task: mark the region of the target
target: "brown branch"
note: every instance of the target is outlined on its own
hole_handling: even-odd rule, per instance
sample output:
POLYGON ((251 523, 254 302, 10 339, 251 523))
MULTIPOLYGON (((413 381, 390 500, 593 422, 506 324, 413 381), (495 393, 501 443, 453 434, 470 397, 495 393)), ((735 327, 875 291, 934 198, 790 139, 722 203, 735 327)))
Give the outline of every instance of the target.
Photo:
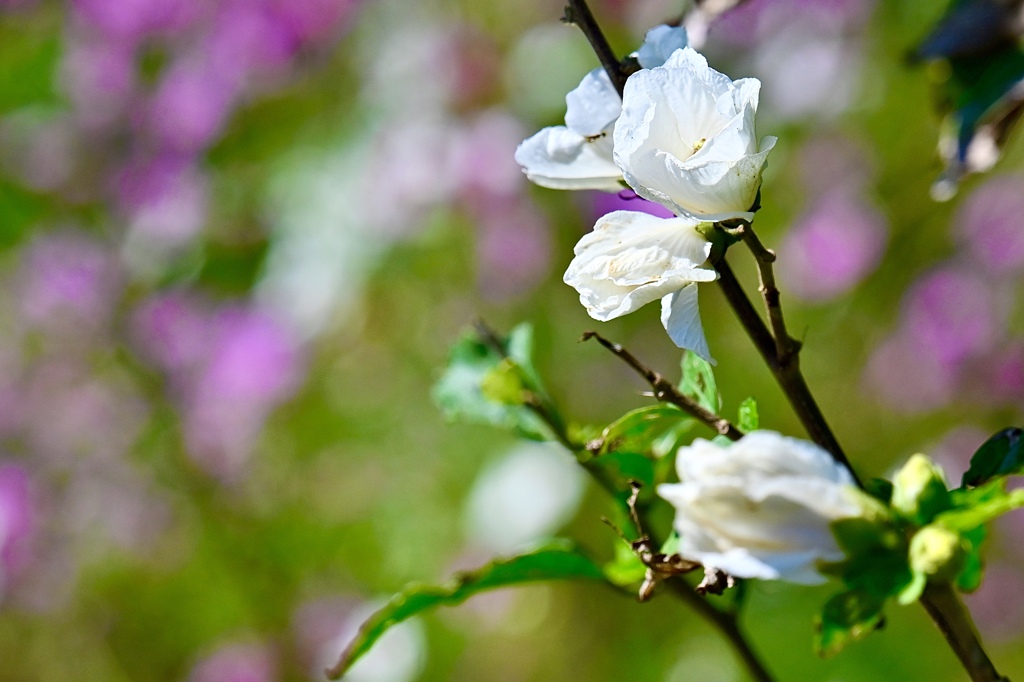
POLYGON ((594 17, 585 0, 568 0, 562 21, 577 26, 582 31, 609 77, 614 87, 621 97, 623 93, 625 84, 630 72, 616 56, 594 17))
POLYGON ((1008 678, 1000 675, 987 655, 973 627, 970 615, 950 585, 936 585, 930 584, 919 600, 967 671, 972 682, 1008 682, 1008 678))
POLYGON ((647 366, 621 345, 607 340, 595 332, 589 331, 584 333, 582 340, 596 339, 600 344, 621 359, 645 379, 651 386, 657 400, 675 405, 685 412, 734 442, 745 435, 730 422, 708 410, 681 392, 665 377, 647 366))
POLYGON ((835 460, 847 468, 859 486, 863 486, 830 428, 808 387, 799 366, 799 353, 791 353, 784 361, 779 358, 776 341, 746 295, 730 267, 723 257, 713 264, 720 276, 718 283, 724 295, 736 314, 745 330, 773 374, 812 441, 816 443, 830 453, 835 460))
POLYGON ((754 256, 758 268, 760 284, 759 289, 763 299, 775 342, 777 359, 783 366, 791 361, 796 362, 796 356, 799 352, 802 344, 788 335, 780 301, 781 296, 776 284, 773 266, 777 254, 764 246, 749 223, 740 226, 738 231, 743 241, 754 256))

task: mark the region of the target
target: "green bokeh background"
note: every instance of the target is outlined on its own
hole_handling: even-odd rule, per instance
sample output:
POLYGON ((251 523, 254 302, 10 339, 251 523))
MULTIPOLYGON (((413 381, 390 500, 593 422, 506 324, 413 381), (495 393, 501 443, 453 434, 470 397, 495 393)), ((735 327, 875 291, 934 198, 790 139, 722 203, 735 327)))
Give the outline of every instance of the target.
MULTIPOLYGON (((161 382, 148 377, 155 414, 134 449, 133 458, 153 473, 173 504, 174 524, 144 557, 107 548, 87 561, 66 604, 53 613, 0 609, 0 682, 184 680, 196 660, 226 640, 253 638, 275 645, 283 680, 311 679, 295 650, 294 613, 300 602, 334 594, 378 600, 413 580, 440 581, 465 560, 465 504, 478 473, 514 444, 514 437, 480 425, 447 424, 429 397, 451 344, 478 315, 503 330, 525 319, 536 327, 538 365, 556 399, 577 424, 605 425, 629 409, 649 403, 638 380, 596 345, 577 343, 582 331, 595 327, 560 274, 588 220, 572 196, 539 188, 528 190, 553 225, 554 266, 529 295, 496 303, 478 292, 472 221, 455 207, 432 210, 423 229, 387 250, 373 267, 355 309, 311 343, 308 375, 298 396, 272 414, 243 482, 223 487, 189 466, 161 382)), ((790 328, 805 341, 802 363, 809 383, 851 459, 865 476, 883 475, 909 454, 933 446, 951 427, 964 422, 992 431, 1020 420, 1020 407, 993 410, 962 403, 921 415, 896 415, 864 391, 860 378, 869 353, 898 323, 900 295, 917 276, 955 251, 950 228, 957 206, 982 179, 969 179, 957 200, 939 205, 928 198, 929 185, 940 169, 934 145, 939 131, 928 69, 907 67, 903 56, 942 12, 930 2, 901 0, 877 4, 865 33, 862 99, 830 123, 779 123, 761 131, 781 138, 765 177, 757 226, 766 244, 776 244, 808 200, 795 165, 795 150, 817 130, 846 133, 874 151, 875 174, 868 191, 889 220, 890 240, 883 263, 860 287, 828 304, 812 306, 784 297, 790 328)), ((358 144, 366 124, 378 114, 360 95, 369 45, 383 61, 404 50, 392 26, 410 12, 425 23, 467 22, 493 39, 508 62, 486 97, 468 104, 468 111, 506 104, 531 129, 560 121, 562 100, 537 102, 574 84, 593 63, 582 35, 557 23, 562 7, 555 1, 429 0, 411 5, 381 0, 367 4, 355 25, 320 61, 306 65, 282 87, 254 98, 238 111, 206 161, 214 177, 213 219, 201 245, 172 276, 217 296, 242 295, 254 285, 270 238, 265 199, 279 170, 300 152, 358 144), (539 69, 515 49, 524 33, 540 25, 564 31, 565 65, 539 69)), ((669 596, 642 605, 592 585, 558 584, 517 589, 497 621, 482 620, 470 605, 426 615, 423 680, 505 681, 604 680, 743 680, 745 675, 717 632, 669 596)), ((961 680, 965 675, 922 609, 892 607, 885 629, 828 661, 811 654, 812 616, 834 589, 754 584, 743 622, 755 647, 780 680, 961 680)), ((55 2, 0 17, 0 116, 29 107, 63 107, 54 79, 67 8, 55 2)), ((728 415, 750 394, 758 398, 762 426, 797 436, 802 430, 716 289, 708 286, 700 305, 728 415)), ((59 196, 32 191, 0 168, 0 257, 12 268, 17 250, 41 226, 72 219, 99 233, 109 225, 104 206, 63 202, 59 196)), ((668 374, 678 366, 678 352, 664 335, 653 307, 599 328, 668 374)), ((610 557, 617 540, 599 520, 610 505, 593 486, 563 532, 600 556, 610 557)), ((594 3, 614 45, 623 52, 638 43, 639 32, 614 18, 629 17, 631 7, 594 3)), ((989 651, 1004 675, 1024 676, 1021 639, 994 644, 989 651)), ((1016 134, 995 173, 1010 172, 1024 164, 1024 147, 1016 134)), ((732 263, 751 293, 756 289, 753 264, 738 252, 732 263)), ((421 64, 426 83, 445 64, 421 64)))

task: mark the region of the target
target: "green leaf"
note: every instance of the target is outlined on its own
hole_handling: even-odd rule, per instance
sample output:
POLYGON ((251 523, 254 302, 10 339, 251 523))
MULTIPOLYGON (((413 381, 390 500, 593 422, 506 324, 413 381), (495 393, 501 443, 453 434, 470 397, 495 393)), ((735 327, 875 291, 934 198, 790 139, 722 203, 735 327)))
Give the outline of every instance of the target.
POLYGON ((879 478, 872 478, 866 482, 865 491, 870 495, 884 504, 889 505, 892 498, 894 488, 893 483, 885 479, 879 478))
POLYGON ((654 495, 654 486, 655 480, 654 463, 648 457, 632 452, 617 452, 593 458, 587 462, 588 466, 603 470, 608 478, 614 483, 616 488, 621 491, 624 498, 628 498, 630 489, 629 481, 634 480, 641 484, 641 499, 648 500, 654 495))
POLYGON ((625 542, 620 541, 615 544, 615 559, 604 566, 605 575, 609 581, 618 586, 625 587, 636 585, 645 579, 647 568, 625 542))
POLYGON ((528 391, 524 385, 522 372, 511 358, 506 358, 499 361, 497 365, 487 371, 481 381, 481 394, 490 401, 504 405, 515 405, 519 406, 524 405, 528 391))
MULTIPOLYGON (((515 345, 516 356, 506 361, 498 351, 482 340, 476 332, 467 332, 452 348, 446 370, 432 390, 433 399, 448 419, 461 419, 489 424, 510 430, 519 435, 537 440, 547 440, 547 431, 539 417, 521 404, 507 404, 491 398, 496 397, 506 398, 510 390, 510 373, 519 372, 519 378, 525 381, 536 374, 531 365, 529 357, 529 333, 521 330, 527 325, 520 325, 513 332, 507 345, 515 345)), ((538 386, 529 386, 529 390, 540 390, 538 386)))
POLYGON ((757 402, 753 397, 748 397, 739 405, 737 424, 738 428, 746 433, 749 433, 759 429, 759 416, 757 402))
POLYGON ((956 532, 965 533, 992 520, 1005 513, 1024 506, 1024 488, 1006 492, 1005 485, 1006 481, 1003 476, 992 480, 980 487, 968 490, 958 490, 953 497, 956 508, 937 515, 935 521, 956 532))
POLYGON ((710 363, 691 352, 687 351, 683 355, 681 364, 682 376, 679 388, 684 394, 693 399, 708 410, 717 413, 720 407, 720 401, 715 378, 710 363))
POLYGON ((987 534, 987 528, 983 525, 961 535, 967 550, 964 567, 957 579, 957 585, 963 592, 973 592, 981 585, 983 573, 983 561, 981 553, 981 549, 987 534))
POLYGON ((441 606, 457 605, 474 595, 488 590, 541 581, 575 579, 606 580, 605 574, 596 564, 568 543, 558 543, 527 554, 495 561, 475 571, 458 574, 443 586, 411 585, 394 597, 381 609, 364 622, 355 638, 344 651, 338 664, 332 671, 331 679, 339 679, 391 627, 426 610, 441 606))
POLYGON ((871 594, 881 599, 898 594, 914 579, 908 563, 908 550, 906 537, 883 518, 852 517, 835 521, 830 525, 837 542, 848 556, 842 561, 819 566, 820 572, 838 577, 851 589, 871 594))
POLYGON ((661 457, 668 453, 681 437, 693 427, 694 421, 675 406, 663 404, 656 404, 634 410, 624 415, 604 429, 601 436, 601 447, 597 454, 613 452, 630 452, 661 457))
POLYGON ((851 590, 833 596, 825 605, 816 622, 814 645, 819 656, 826 657, 835 655, 851 642, 862 639, 876 629, 882 621, 882 609, 885 599, 862 590, 851 590))
POLYGON ((969 467, 962 480, 962 486, 978 486, 999 475, 1020 473, 1024 465, 1024 430, 1017 428, 1006 428, 990 437, 972 456, 969 467))

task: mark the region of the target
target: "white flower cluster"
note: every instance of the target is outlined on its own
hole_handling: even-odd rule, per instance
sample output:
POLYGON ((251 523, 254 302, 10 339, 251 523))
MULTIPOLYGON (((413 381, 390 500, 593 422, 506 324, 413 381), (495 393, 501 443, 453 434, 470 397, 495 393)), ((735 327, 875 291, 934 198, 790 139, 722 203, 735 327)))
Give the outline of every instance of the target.
POLYGON ((660 26, 651 30, 635 55, 642 68, 628 78, 621 100, 604 70, 592 70, 567 97, 566 125, 544 129, 518 146, 516 157, 531 181, 548 188, 616 191, 630 186, 639 196, 667 207, 677 217, 664 219, 633 211, 616 211, 600 218, 593 231, 579 242, 563 280, 575 288, 591 317, 605 322, 661 298, 663 323, 675 344, 711 360, 698 313, 696 283, 716 280, 717 274, 706 265, 712 246, 698 228, 707 223, 731 219, 750 219, 767 157, 777 138, 756 139, 754 124, 760 84, 756 79, 733 80, 709 67, 704 57, 686 45, 685 29, 660 26))

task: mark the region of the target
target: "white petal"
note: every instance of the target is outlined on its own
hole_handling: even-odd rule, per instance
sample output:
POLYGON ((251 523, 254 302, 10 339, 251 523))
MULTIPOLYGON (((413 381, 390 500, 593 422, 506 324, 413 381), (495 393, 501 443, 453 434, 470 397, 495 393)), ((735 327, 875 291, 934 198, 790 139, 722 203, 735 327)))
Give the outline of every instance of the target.
POLYGON ((555 189, 595 189, 607 191, 617 191, 621 189, 621 172, 612 160, 610 134, 591 141, 562 126, 544 128, 520 144, 515 153, 515 160, 522 166, 528 178, 538 185, 555 189))
POLYGON ((690 284, 662 299, 661 321, 670 338, 678 347, 695 352, 699 356, 712 364, 716 364, 710 355, 699 314, 697 284, 690 284))
POLYGON ((621 112, 621 99, 605 70, 600 67, 588 73, 577 87, 566 95, 567 110, 565 120, 567 127, 574 132, 584 137, 592 137, 600 134, 615 122, 621 112))
POLYGON ((581 302, 595 319, 606 321, 628 313, 682 288, 691 282, 712 281, 718 276, 712 269, 699 267, 707 261, 711 245, 695 228, 700 222, 686 217, 666 219, 632 211, 616 211, 600 218, 593 232, 583 237, 574 249, 575 256, 562 279, 580 293, 581 302))
POLYGON ((684 27, 672 27, 665 25, 660 25, 651 29, 646 33, 644 42, 637 51, 635 55, 642 68, 649 69, 662 65, 674 52, 687 46, 687 34, 684 27))

